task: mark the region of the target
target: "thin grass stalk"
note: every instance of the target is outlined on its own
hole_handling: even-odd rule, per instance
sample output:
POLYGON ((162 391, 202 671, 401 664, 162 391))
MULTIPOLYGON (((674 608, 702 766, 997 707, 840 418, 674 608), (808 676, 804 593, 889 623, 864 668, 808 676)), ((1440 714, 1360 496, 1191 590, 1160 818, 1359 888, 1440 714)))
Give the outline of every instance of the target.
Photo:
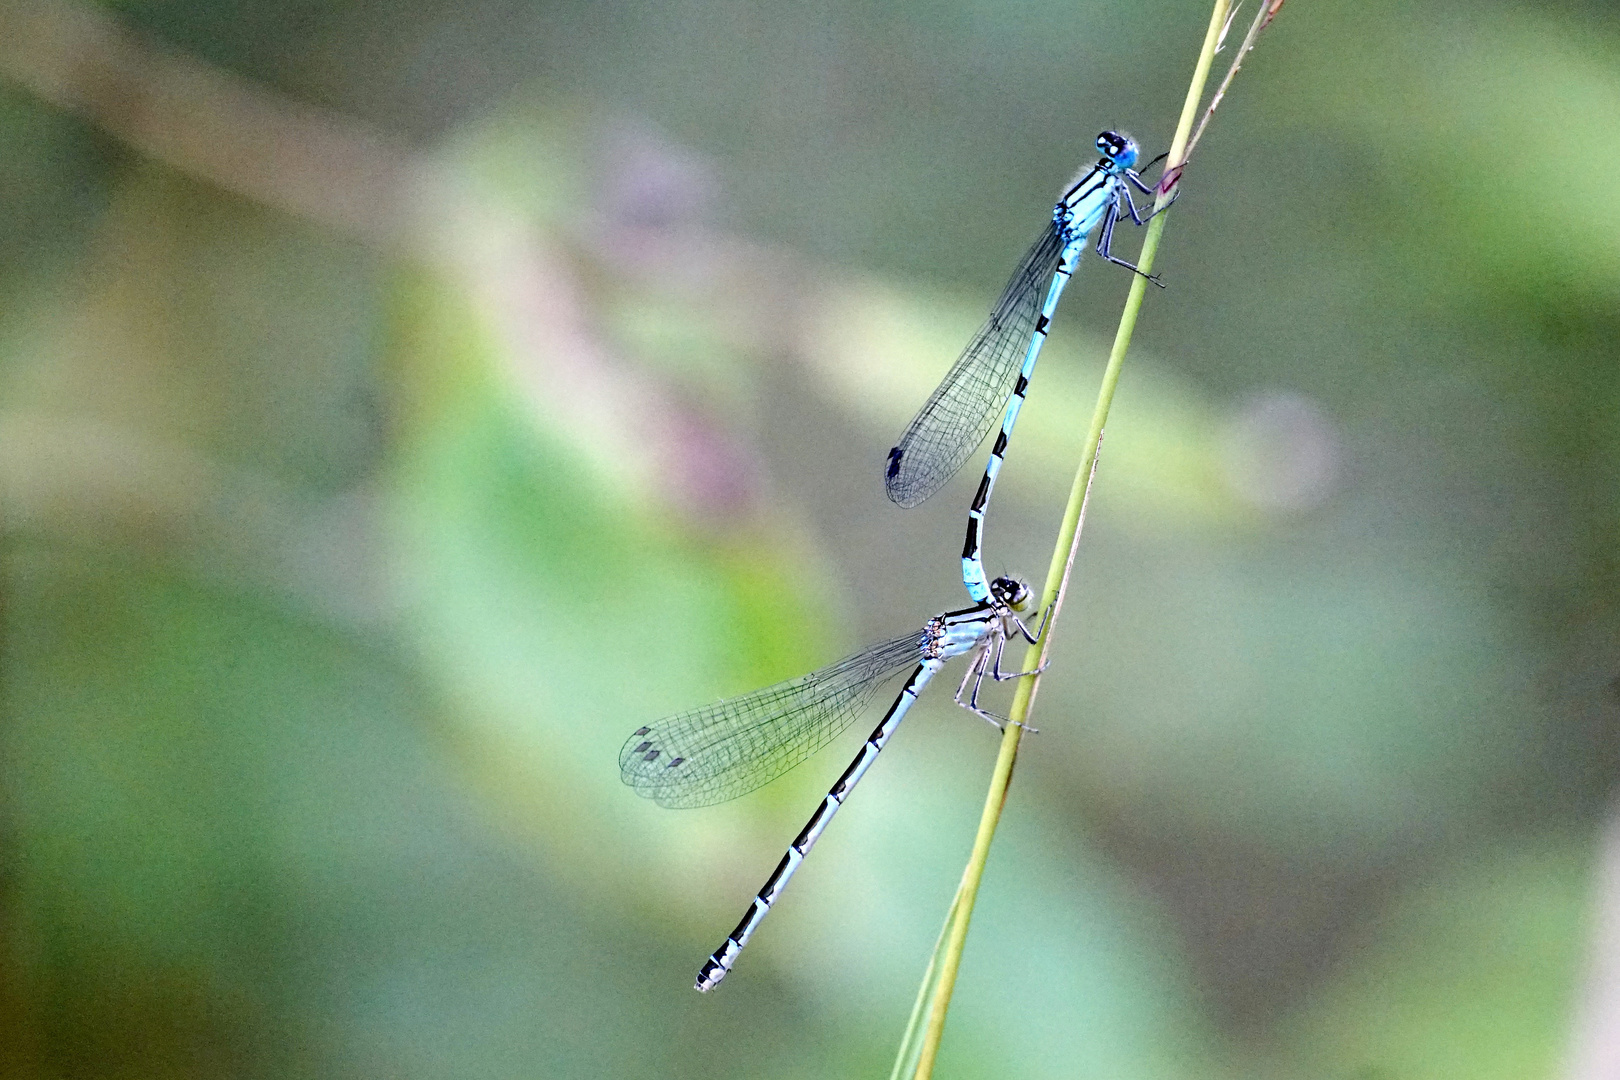
POLYGON ((921 1053, 928 1005, 938 981, 944 955, 949 938, 949 933, 961 907, 966 881, 959 885, 937 939, 921 984, 891 1072, 890 1080, 904 1080, 913 1076, 921 1053))
MULTIPOLYGON (((1285 0, 1262 0, 1251 25, 1226 74, 1212 96, 1206 109, 1177 164, 1164 170, 1159 187, 1163 191, 1169 191, 1175 186, 1208 126, 1241 68, 1248 53, 1253 50, 1259 35, 1276 17, 1285 0)), ((1222 39, 1226 32, 1223 28, 1222 39)), ((1237 9, 1233 9, 1233 17, 1237 9)))
MULTIPOLYGON (((1038 672, 1018 681, 971 854, 946 929, 944 953, 924 978, 937 977, 913 1080, 930 1080, 937 1055, 979 884, 1006 797, 1023 732, 1040 681, 1038 672)), ((1042 607, 1052 610, 1044 635, 1026 650, 1023 670, 1037 672, 1045 659, 1074 560, 1107 416, 1146 289, 1146 277, 1137 275, 1133 279, 1106 368, 1084 450, 1067 503, 1042 596, 1042 607)), ((1213 59, 1227 21, 1228 0, 1216 0, 1168 158, 1167 171, 1181 169, 1213 59)), ((1159 212, 1148 225, 1137 266, 1150 274, 1167 215, 1159 212)), ((1168 186, 1157 194, 1154 208, 1161 211, 1170 199, 1168 186)))

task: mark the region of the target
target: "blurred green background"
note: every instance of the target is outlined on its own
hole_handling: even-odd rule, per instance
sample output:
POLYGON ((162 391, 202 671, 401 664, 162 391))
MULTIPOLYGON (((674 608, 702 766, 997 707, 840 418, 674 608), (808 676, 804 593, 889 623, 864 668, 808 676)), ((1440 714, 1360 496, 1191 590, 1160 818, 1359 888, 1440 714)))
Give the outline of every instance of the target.
MULTIPOLYGON (((1085 3, 396 2, 0 2, 0 1070, 13 1077, 843 1077, 884 1075, 972 836, 996 736, 931 693, 716 995, 690 983, 854 746, 854 735, 759 794, 709 811, 661 811, 618 783, 617 747, 644 720, 794 675, 962 602, 956 558, 976 465, 921 510, 898 512, 882 496, 883 454, 981 317, 1099 129, 1124 126, 1153 153, 1167 144, 1208 12, 1203 0, 1085 3)), ((1620 749, 1620 363, 1620 16, 1607 0, 1292 2, 1262 39, 1187 175, 1112 418, 1075 579, 975 920, 938 1076, 1145 1078, 1519 1078, 1567 1075, 1593 968, 1602 826, 1620 749)), ((1089 260, 1067 298, 988 523, 990 569, 1042 576, 1127 276, 1089 260)))

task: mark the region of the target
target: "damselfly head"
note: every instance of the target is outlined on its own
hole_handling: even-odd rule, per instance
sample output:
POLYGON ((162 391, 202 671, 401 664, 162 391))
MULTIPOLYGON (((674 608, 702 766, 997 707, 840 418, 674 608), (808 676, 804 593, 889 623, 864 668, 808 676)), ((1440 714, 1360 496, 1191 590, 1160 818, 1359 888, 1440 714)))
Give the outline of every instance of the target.
POLYGON ((1139 149, 1136 143, 1130 136, 1114 131, 1104 131, 1097 138, 1096 145, 1099 152, 1104 158, 1120 168, 1129 169, 1135 165, 1139 157, 1139 149))
POLYGON ((1015 611, 1022 612, 1028 608, 1031 598, 1031 593, 1027 585, 1020 579, 1010 576, 1000 576, 990 581, 990 590, 995 600, 1015 611))

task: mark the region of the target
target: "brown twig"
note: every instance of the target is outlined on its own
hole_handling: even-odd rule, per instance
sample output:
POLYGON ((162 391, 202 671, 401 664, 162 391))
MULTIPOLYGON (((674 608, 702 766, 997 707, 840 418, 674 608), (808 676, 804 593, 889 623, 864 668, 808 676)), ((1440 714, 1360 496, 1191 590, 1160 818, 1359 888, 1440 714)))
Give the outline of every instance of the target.
MULTIPOLYGON (((1203 133, 1219 106, 1241 67, 1246 56, 1254 47, 1259 35, 1273 20, 1287 0, 1263 0, 1228 71, 1218 86, 1191 137, 1180 160, 1166 167, 1158 186, 1159 193, 1167 194, 1177 185, 1203 133)), ((1226 27, 1222 31, 1222 42, 1230 25, 1230 18, 1226 27)))

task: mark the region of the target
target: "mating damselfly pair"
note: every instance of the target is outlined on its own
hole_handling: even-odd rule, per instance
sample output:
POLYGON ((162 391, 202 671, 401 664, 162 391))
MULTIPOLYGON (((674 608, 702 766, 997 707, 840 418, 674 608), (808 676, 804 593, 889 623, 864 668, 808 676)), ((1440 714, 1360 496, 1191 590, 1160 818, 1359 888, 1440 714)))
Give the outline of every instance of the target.
POLYGON ((892 736, 925 685, 955 656, 971 657, 955 698, 959 705, 999 726, 1004 721, 979 706, 984 677, 999 681, 1034 673, 1002 671, 1004 648, 1015 634, 1034 645, 1045 628, 1024 620, 1032 599, 1028 588, 1013 576, 987 579, 982 562, 983 525, 989 499, 1059 299, 1093 232, 1100 257, 1139 273, 1134 265, 1111 254, 1112 229, 1122 216, 1145 225, 1130 192, 1154 193, 1136 169, 1138 146, 1127 136, 1106 130, 1095 141, 1100 157, 1062 190, 1049 222, 1019 264, 991 314, 891 450, 884 475, 888 497, 902 507, 915 506, 934 494, 962 467, 1002 415, 1001 429, 970 507, 962 572, 972 605, 934 616, 915 634, 880 643, 802 677, 644 725, 632 734, 620 752, 621 778, 641 795, 669 808, 708 806, 747 794, 790 770, 852 725, 883 684, 908 668, 912 670, 887 712, 789 848, 736 928, 700 969, 695 988, 706 992, 722 980, 829 822, 892 736))

